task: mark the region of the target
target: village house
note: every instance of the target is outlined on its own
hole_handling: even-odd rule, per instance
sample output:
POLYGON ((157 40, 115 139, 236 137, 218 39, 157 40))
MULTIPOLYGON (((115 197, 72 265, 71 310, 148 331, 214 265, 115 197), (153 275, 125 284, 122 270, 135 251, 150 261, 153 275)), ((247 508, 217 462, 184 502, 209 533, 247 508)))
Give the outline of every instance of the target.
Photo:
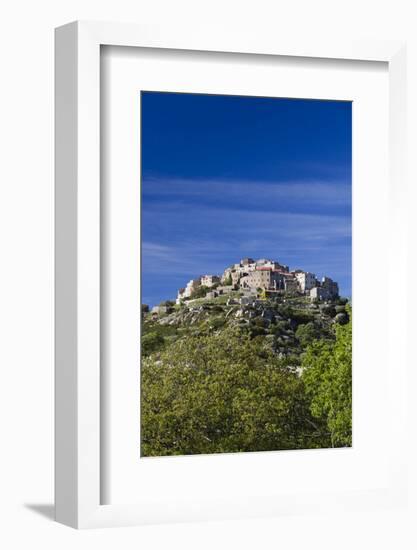
POLYGON ((327 289, 332 297, 337 297, 339 294, 339 288, 337 282, 333 281, 331 278, 327 277, 323 277, 321 281, 321 287, 327 289))
POLYGON ((222 277, 222 282, 226 281, 231 276, 233 285, 238 285, 241 278, 246 276, 252 272, 256 271, 263 268, 283 273, 287 273, 289 270, 288 266, 282 265, 278 262, 272 260, 266 259, 253 260, 252 258, 244 258, 238 263, 234 264, 225 270, 222 277))
POLYGON ((226 294, 233 290, 233 286, 231 285, 227 286, 227 285, 225 286, 218 286, 216 289, 216 293, 217 291, 218 295, 226 294))
POLYGON ((279 272, 266 267, 257 267, 255 271, 250 272, 240 279, 240 286, 244 288, 260 288, 268 290, 275 290, 284 289, 284 276, 279 272))
POLYGON ((300 287, 301 292, 305 293, 317 285, 317 281, 316 277, 313 273, 301 271, 302 270, 296 270, 294 273, 300 287))
POLYGON ((337 282, 328 277, 323 277, 320 283, 317 283, 317 286, 316 286, 310 290, 309 294, 312 301, 317 300, 329 300, 337 298, 339 295, 339 290, 337 282))
POLYGON ((159 315, 169 313, 172 309, 171 307, 164 305, 160 305, 158 306, 154 306, 151 311, 151 314, 155 316, 155 315, 159 315))
POLYGON ((201 280, 200 278, 198 279, 191 280, 187 283, 186 287, 179 290, 177 295, 176 304, 180 304, 181 300, 183 300, 191 297, 192 293, 200 286, 201 286, 201 280))
POLYGON ((285 292, 292 293, 300 292, 300 288, 298 280, 293 276, 287 276, 289 277, 285 277, 284 284, 284 286, 285 292))
POLYGON ((331 294, 327 288, 322 287, 318 286, 311 289, 309 295, 310 293, 310 299, 313 301, 319 300, 319 301, 332 299, 331 298, 331 294))
POLYGON ((256 262, 251 258, 245 258, 241 260, 240 264, 244 266, 247 265, 245 266, 252 264, 256 262))
POLYGON ((242 275, 243 274, 239 271, 233 271, 231 272, 232 282, 232 286, 237 285, 242 275))
POLYGON ((278 262, 268 259, 260 259, 255 262, 255 269, 262 267, 263 268, 267 268, 278 271, 284 272, 288 272, 289 270, 288 266, 282 265, 278 262))
POLYGON ((200 278, 201 285, 211 288, 213 285, 221 283, 220 282, 220 277, 215 275, 205 275, 200 278))
POLYGON ((178 291, 176 301, 177 306, 179 303, 180 305, 181 299, 182 301, 185 297, 185 288, 180 288, 178 291))
POLYGON ((201 282, 200 278, 192 280, 191 280, 187 283, 184 294, 186 298, 187 297, 190 297, 195 290, 199 287, 201 286, 201 282))
POLYGON ((232 270, 233 268, 231 267, 229 267, 225 269, 221 277, 221 283, 223 284, 228 280, 231 275, 232 270))

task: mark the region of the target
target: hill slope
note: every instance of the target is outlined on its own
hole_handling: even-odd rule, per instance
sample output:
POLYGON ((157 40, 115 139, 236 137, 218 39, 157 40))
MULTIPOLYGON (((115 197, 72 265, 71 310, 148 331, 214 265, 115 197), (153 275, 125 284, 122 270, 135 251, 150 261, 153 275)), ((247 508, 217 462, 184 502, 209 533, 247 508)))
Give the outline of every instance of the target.
POLYGON ((142 328, 141 406, 142 442, 141 454, 145 456, 315 448, 351 445, 351 334, 350 307, 341 300, 324 304, 313 304, 303 296, 284 296, 263 300, 254 299, 242 304, 236 293, 208 300, 202 299, 177 306, 169 306, 167 311, 159 315, 144 313, 142 328))

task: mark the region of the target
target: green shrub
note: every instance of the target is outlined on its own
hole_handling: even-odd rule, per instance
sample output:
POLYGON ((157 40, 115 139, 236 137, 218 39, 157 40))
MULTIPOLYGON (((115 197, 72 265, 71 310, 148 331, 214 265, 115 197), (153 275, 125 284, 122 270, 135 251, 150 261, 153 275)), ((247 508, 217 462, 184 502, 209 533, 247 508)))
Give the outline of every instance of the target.
POLYGON ((182 455, 306 448, 315 448, 330 445, 327 434, 321 432, 319 424, 311 415, 300 377, 290 371, 265 344, 265 338, 256 339, 233 329, 225 329, 220 333, 178 340, 156 358, 151 356, 142 363, 141 405, 142 456, 182 455))
POLYGON ((311 400, 310 410, 314 417, 321 421, 325 421, 331 438, 332 446, 352 446, 352 327, 350 321, 344 325, 338 325, 335 330, 336 338, 334 342, 322 341, 312 343, 307 349, 302 361, 303 371, 302 377, 304 381, 307 394, 311 400))
POLYGON ((162 348, 164 344, 164 339, 161 335, 156 332, 150 332, 143 335, 141 340, 142 348, 142 354, 145 356, 149 355, 162 348))
POLYGON ((163 301, 159 304, 160 306, 173 307, 175 306, 175 301, 170 300, 167 300, 163 301))
POLYGON ((297 324, 298 325, 306 324, 311 322, 313 318, 313 314, 311 312, 302 310, 293 310, 292 312, 291 319, 293 319, 297 324))
POLYGON ((295 334, 300 343, 302 347, 306 347, 320 337, 320 333, 316 325, 312 322, 307 322, 309 323, 299 325, 297 329, 295 334))
POLYGON ((224 326, 225 322, 225 320, 224 318, 219 316, 220 317, 215 317, 210 320, 209 325, 212 329, 218 329, 224 326))
POLYGON ((270 331, 275 334, 279 334, 289 329, 289 325, 288 321, 282 320, 278 320, 272 325, 271 326, 270 331))

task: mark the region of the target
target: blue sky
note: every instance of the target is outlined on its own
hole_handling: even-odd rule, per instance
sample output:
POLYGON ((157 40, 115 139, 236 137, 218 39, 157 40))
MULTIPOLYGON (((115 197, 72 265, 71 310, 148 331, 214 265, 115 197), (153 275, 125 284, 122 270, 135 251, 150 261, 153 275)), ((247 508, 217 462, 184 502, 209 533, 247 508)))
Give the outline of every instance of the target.
POLYGON ((271 258, 290 266, 314 272, 318 276, 327 275, 338 281, 342 295, 351 296, 351 102, 147 92, 142 92, 142 302, 151 305, 175 298, 177 289, 199 275, 220 273, 228 266, 244 257, 271 258))

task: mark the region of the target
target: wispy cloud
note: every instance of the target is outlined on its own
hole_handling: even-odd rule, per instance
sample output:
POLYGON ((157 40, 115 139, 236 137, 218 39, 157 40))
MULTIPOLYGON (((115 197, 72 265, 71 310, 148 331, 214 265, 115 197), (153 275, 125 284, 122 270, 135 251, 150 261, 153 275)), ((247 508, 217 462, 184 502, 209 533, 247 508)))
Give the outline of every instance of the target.
POLYGON ((165 203, 156 205, 148 205, 143 214, 144 235, 152 242, 161 242, 152 238, 163 235, 165 239, 164 244, 173 240, 183 245, 193 241, 196 237, 213 247, 222 247, 225 243, 232 244, 240 248, 242 242, 258 245, 266 240, 281 244, 293 245, 296 240, 302 246, 333 242, 337 239, 350 238, 351 232, 350 216, 336 216, 321 214, 304 214, 288 212, 256 211, 234 208, 220 208, 216 205, 210 206, 184 206, 179 203, 165 203))
POLYGON ((143 200, 145 204, 161 204, 175 202, 179 205, 184 206, 197 203, 201 206, 216 203, 218 208, 229 208, 231 204, 238 208, 251 211, 259 209, 264 212, 272 209, 276 211, 294 210, 300 212, 319 210, 326 211, 338 209, 344 211, 350 208, 351 201, 350 184, 344 180, 332 181, 273 181, 263 182, 227 180, 205 180, 149 178, 145 178, 143 182, 143 200))

